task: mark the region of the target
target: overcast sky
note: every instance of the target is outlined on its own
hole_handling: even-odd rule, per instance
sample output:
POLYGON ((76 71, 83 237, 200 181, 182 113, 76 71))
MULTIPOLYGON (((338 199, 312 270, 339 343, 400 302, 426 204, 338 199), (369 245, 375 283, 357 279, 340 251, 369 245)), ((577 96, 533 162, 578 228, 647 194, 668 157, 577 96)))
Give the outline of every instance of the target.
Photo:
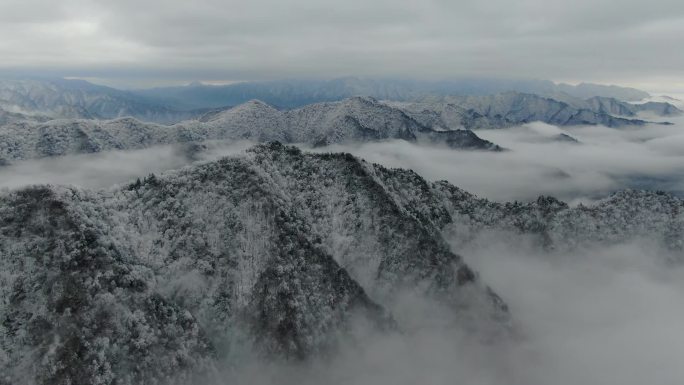
POLYGON ((414 0, 410 1, 370 0, 252 0, 246 1, 182 0, 0 0, 0 70, 7 72, 38 72, 57 75, 96 78, 111 84, 186 82, 190 80, 218 81, 316 77, 323 78, 352 75, 422 78, 449 78, 466 76, 543 78, 568 82, 588 81, 632 85, 656 91, 682 92, 684 88, 684 1, 680 0, 519 0, 414 0))

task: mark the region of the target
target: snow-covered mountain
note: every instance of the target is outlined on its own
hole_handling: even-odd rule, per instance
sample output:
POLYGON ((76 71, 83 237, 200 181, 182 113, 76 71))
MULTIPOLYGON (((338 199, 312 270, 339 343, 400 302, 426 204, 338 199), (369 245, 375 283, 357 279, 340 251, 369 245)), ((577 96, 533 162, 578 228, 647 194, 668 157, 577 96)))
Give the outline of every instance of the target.
POLYGON ((471 270, 456 252, 487 230, 537 237, 539 247, 570 250, 624 241, 637 236, 648 237, 675 253, 681 253, 684 236, 684 202, 664 193, 624 191, 592 206, 571 207, 547 196, 530 203, 496 203, 481 199, 445 182, 428 182, 413 172, 370 164, 347 154, 310 154, 275 142, 254 147, 246 154, 138 180, 120 189, 97 192, 68 187, 35 186, 0 194, 0 344, 0 383, 66 384, 71 383, 131 384, 169 381, 193 383, 196 371, 211 372, 216 364, 240 365, 239 356, 249 350, 272 359, 302 359, 332 351, 342 341, 358 343, 352 329, 357 319, 386 334, 403 328, 400 320, 393 316, 398 297, 407 289, 433 300, 452 317, 454 327, 495 339, 506 337, 511 325, 506 305, 471 270), (449 248, 442 232, 457 240, 449 248))
POLYGON ((448 230, 452 237, 466 243, 477 237, 485 230, 507 231, 516 234, 524 234, 536 236, 540 246, 558 251, 581 251, 592 246, 604 246, 637 240, 646 240, 671 253, 674 258, 684 261, 684 200, 666 193, 632 190, 620 191, 590 206, 582 205, 572 207, 552 197, 539 197, 536 201, 528 203, 517 202, 501 203, 481 199, 446 182, 437 182, 434 189, 442 192, 447 201, 447 209, 453 216, 455 225, 448 230))
POLYGON ((422 124, 445 129, 465 128, 469 129, 488 128, 499 128, 537 121, 560 126, 585 125, 604 125, 610 127, 621 127, 633 125, 643 125, 648 122, 640 119, 629 118, 644 110, 661 115, 675 115, 681 113, 677 108, 666 103, 632 104, 605 98, 594 98, 586 101, 568 97, 563 101, 537 95, 517 92, 506 92, 500 94, 484 96, 435 96, 427 97, 417 102, 388 103, 399 108, 422 124))
POLYGON ((484 336, 505 336, 510 325, 506 306, 448 246, 439 231, 452 218, 431 185, 412 172, 371 165, 347 154, 306 154, 294 148, 274 143, 255 147, 244 155, 140 180, 116 191, 95 192, 66 187, 37 186, 0 194, 0 315, 0 361, 1 383, 65 384, 70 383, 132 384, 190 380, 193 371, 211 372, 211 367, 252 350, 263 356, 280 359, 303 359, 333 350, 340 340, 354 341, 350 329, 355 318, 386 332, 402 328, 392 315, 397 297, 404 289, 431 298, 452 315, 454 325, 484 336))
POLYGON ((47 116, 39 115, 26 115, 21 113, 8 111, 0 107, 0 126, 17 123, 24 122, 43 122, 51 120, 51 118, 47 116))
POLYGON ((286 143, 305 143, 313 146, 390 139, 402 139, 415 142, 446 145, 455 149, 502 150, 499 146, 480 138, 470 130, 484 128, 501 128, 537 121, 561 126, 578 125, 603 125, 614 127, 647 124, 644 120, 633 118, 637 114, 644 111, 659 115, 674 115, 682 112, 668 103, 651 103, 634 104, 598 97, 587 100, 568 98, 566 102, 530 94, 508 92, 489 96, 437 96, 427 97, 418 102, 379 101, 369 97, 354 97, 337 102, 318 103, 291 110, 279 110, 261 101, 253 100, 232 108, 212 110, 195 119, 168 126, 126 118, 110 120, 80 119, 52 119, 45 115, 29 115, 0 109, 0 161, 4 164, 23 159, 79 153, 87 153, 115 149, 138 149, 160 144, 195 142, 210 140, 250 140, 261 142, 277 140, 286 143))
POLYGON ((682 114, 682 111, 672 104, 664 102, 656 102, 652 101, 643 103, 629 103, 620 101, 612 98, 598 97, 594 97, 586 100, 592 110, 598 113, 603 113, 618 116, 624 116, 631 117, 636 116, 642 112, 646 112, 661 116, 677 116, 682 114))
POLYGON ((195 81, 190 86, 157 88, 147 90, 123 91, 74 79, 43 79, 37 78, 0 80, 0 106, 10 111, 46 115, 55 118, 86 118, 109 119, 131 116, 140 120, 168 124, 195 117, 208 109, 239 105, 254 99, 262 100, 279 108, 292 109, 315 103, 338 101, 356 96, 372 97, 383 100, 414 101, 430 96, 469 95, 489 95, 509 91, 537 94, 563 101, 567 98, 582 100, 596 96, 616 99, 620 101, 637 101, 649 97, 648 93, 630 88, 584 84, 573 86, 546 81, 528 80, 513 80, 469 79, 429 82, 424 81, 368 79, 349 77, 323 81, 301 80, 262 82, 246 82, 220 86, 204 85, 195 81))
POLYGON ((32 115, 38 115, 61 118, 110 119, 131 116, 146 121, 152 121, 162 123, 171 123, 197 116, 202 111, 185 111, 173 109, 154 101, 147 100, 132 93, 94 84, 80 80, 52 79, 22 79, 20 80, 0 80, 0 107, 8 111, 32 115))
POLYGON ((481 139, 471 132, 462 129, 443 134, 441 128, 419 123, 399 109, 391 107, 372 98, 362 97, 353 97, 342 101, 312 104, 293 110, 280 111, 260 101, 251 101, 235 108, 208 114, 199 120, 215 130, 225 130, 238 138, 258 140, 280 140, 285 142, 306 143, 318 146, 339 143, 359 142, 392 138, 443 144, 456 148, 467 149, 499 150, 498 146, 481 139))
MULTIPOLYGON (((618 87, 567 86, 540 81, 497 82, 482 80, 434 82, 399 81, 344 78, 327 81, 293 81, 242 83, 225 86, 206 86, 198 83, 185 87, 175 87, 138 91, 122 91, 92 84, 82 80, 46 79, 0 80, 0 107, 8 112, 54 118, 110 119, 124 117, 134 117, 139 120, 167 124, 198 117, 210 109, 247 103, 252 99, 260 99, 282 108, 297 108, 323 102, 334 102, 358 96, 401 102, 417 102, 415 114, 426 107, 433 114, 458 116, 444 117, 453 128, 455 118, 461 128, 499 127, 531 120, 538 120, 561 125, 584 124, 603 124, 613 126, 640 123, 622 120, 614 116, 631 117, 642 111, 649 111, 659 115, 673 115, 681 112, 668 103, 631 104, 625 101, 647 98, 648 94, 618 87), (574 93, 573 89, 588 88, 586 92, 574 93), (460 112, 441 110, 463 108, 460 112), (437 106, 438 102, 456 106, 437 106), (586 94, 588 99, 577 97, 586 94)), ((426 114, 420 114, 423 121, 435 120, 426 114)))
POLYGON ((280 111, 260 101, 252 101, 233 108, 207 113, 197 120, 186 121, 170 126, 142 122, 132 118, 109 120, 62 119, 45 122, 34 122, 20 121, 0 126, 0 157, 5 163, 24 159, 80 153, 89 153, 115 149, 138 149, 160 144, 195 142, 210 140, 251 140, 260 142, 277 140, 287 143, 307 143, 314 146, 338 143, 362 142, 371 140, 394 139, 442 144, 452 148, 500 151, 500 147, 466 130, 454 130, 447 133, 436 131, 419 123, 400 110, 381 103, 373 99, 356 97, 339 102, 313 104, 296 110, 280 111))

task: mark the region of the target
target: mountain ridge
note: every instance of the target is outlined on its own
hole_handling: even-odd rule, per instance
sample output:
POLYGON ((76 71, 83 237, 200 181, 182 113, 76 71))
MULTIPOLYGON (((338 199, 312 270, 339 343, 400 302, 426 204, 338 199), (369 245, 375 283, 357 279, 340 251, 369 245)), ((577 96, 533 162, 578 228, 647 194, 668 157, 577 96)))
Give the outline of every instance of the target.
POLYGON ((140 97, 130 92, 93 84, 84 80, 72 79, 12 79, 0 80, 0 106, 7 110, 28 114, 39 114, 54 118, 110 119, 128 116, 133 116, 142 120, 153 121, 161 123, 171 123, 195 117, 204 110, 188 111, 178 110, 157 102, 140 97))
POLYGON ((80 153, 88 153, 116 149, 138 149, 155 145, 205 141, 210 140, 250 140, 261 142, 277 140, 287 143, 304 143, 316 146, 332 144, 397 139, 426 142, 448 146, 452 148, 494 151, 502 151, 500 147, 466 130, 455 130, 448 134, 434 133, 431 128, 423 126, 400 110, 385 105, 373 99, 356 97, 343 101, 310 105, 297 110, 279 111, 262 102, 254 101, 235 107, 206 114, 198 120, 184 122, 169 126, 141 122, 132 118, 121 118, 108 121, 86 120, 56 120, 35 123, 21 122, 0 126, 0 158, 7 163, 24 159, 80 153))
POLYGON ((196 82, 188 86, 124 91, 75 79, 52 79, 36 78, 0 80, 0 106, 13 112, 39 113, 56 118, 86 118, 109 119, 132 115, 141 120, 170 124, 196 117, 211 109, 240 105, 252 99, 259 99, 283 109, 292 109, 315 103, 337 101, 356 96, 372 97, 383 100, 414 101, 430 96, 465 95, 488 95, 511 91, 536 94, 563 100, 583 100, 595 96, 610 97, 625 101, 634 101, 648 98, 648 93, 627 88, 610 86, 569 86, 546 81, 540 81, 477 79, 435 82, 385 79, 366 79, 349 77, 322 81, 291 80, 266 82, 244 82, 221 86, 204 85, 196 82), (575 94, 575 89, 593 90, 575 94))

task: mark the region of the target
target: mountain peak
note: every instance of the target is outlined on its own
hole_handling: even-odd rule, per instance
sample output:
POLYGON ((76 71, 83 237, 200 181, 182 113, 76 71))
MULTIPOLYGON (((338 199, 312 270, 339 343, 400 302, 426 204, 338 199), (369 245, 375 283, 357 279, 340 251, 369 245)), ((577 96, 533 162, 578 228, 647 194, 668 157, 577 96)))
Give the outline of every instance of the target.
POLYGON ((280 112, 275 108, 269 104, 257 99, 253 99, 246 102, 228 109, 223 112, 232 113, 248 111, 253 111, 259 113, 265 113, 272 114, 280 112))
POLYGON ((375 104, 379 102, 376 98, 369 96, 360 95, 356 95, 351 97, 347 99, 347 101, 354 102, 368 103, 375 104))
POLYGON ((271 105, 258 99, 252 99, 240 105, 247 106, 253 106, 266 107, 273 108, 271 105))

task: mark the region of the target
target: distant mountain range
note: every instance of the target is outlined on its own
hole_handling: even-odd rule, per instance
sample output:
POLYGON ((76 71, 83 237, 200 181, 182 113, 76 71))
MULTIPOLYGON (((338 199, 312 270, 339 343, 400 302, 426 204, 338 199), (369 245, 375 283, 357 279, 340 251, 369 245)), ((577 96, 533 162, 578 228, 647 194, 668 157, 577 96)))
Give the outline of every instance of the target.
POLYGON ((288 143, 302 143, 314 146, 394 139, 402 139, 413 142, 443 145, 456 149, 500 151, 500 147, 479 137, 471 131, 463 129, 444 131, 435 130, 418 122, 400 110, 369 98, 356 97, 337 102, 314 104, 293 110, 281 111, 259 101, 251 101, 233 108, 210 112, 196 120, 186 121, 170 126, 144 122, 131 118, 108 120, 58 119, 47 121, 34 121, 24 115, 19 120, 0 126, 0 163, 8 164, 18 160, 81 153, 93 153, 107 150, 138 149, 155 145, 206 141, 211 140, 250 140, 258 142, 277 141, 288 143))
MULTIPOLYGON (((151 96, 121 91, 76 80, 0 80, 0 165, 23 159, 120 149, 138 149, 154 145, 222 140, 279 141, 285 143, 303 143, 313 146, 395 139, 402 139, 413 142, 444 145, 456 149, 500 151, 500 147, 477 136, 472 130, 487 128, 502 128, 538 121, 560 126, 585 125, 601 125, 616 127, 647 124, 639 115, 647 112, 650 116, 671 116, 683 113, 673 105, 663 102, 637 104, 600 96, 583 99, 555 91, 556 98, 515 91, 509 91, 491 95, 472 95, 466 96, 433 94, 408 100, 388 83, 348 79, 326 82, 301 82, 302 87, 291 89, 315 99, 334 99, 349 91, 375 93, 381 89, 388 91, 382 95, 395 99, 381 100, 366 96, 356 96, 329 102, 320 102, 290 109, 277 108, 262 101, 251 100, 230 108, 207 108, 183 111, 157 100, 151 101, 151 96), (330 86, 325 92, 318 89, 323 84, 330 86)), ((289 83, 242 83, 243 96, 252 95, 247 89, 266 91, 268 85, 289 83)), ((607 90, 616 93, 620 88, 592 88, 586 85, 577 89, 607 90)), ((211 89, 207 86, 194 85, 182 89, 211 89)), ((497 84, 513 85, 513 83, 490 83, 489 88, 497 84)), ((272 90, 269 95, 286 95, 272 90)), ((403 82, 409 85, 432 84, 403 82)))
POLYGON ((640 113, 647 112, 660 116, 674 116, 679 115, 683 112, 675 106, 665 102, 655 102, 651 101, 643 103, 627 103, 612 98, 600 97, 596 96, 588 99, 581 106, 588 105, 589 108, 598 113, 602 113, 619 116, 624 116, 631 117, 636 116, 640 113))
POLYGON ((448 245, 443 234, 454 237, 456 251, 491 229, 497 236, 524 237, 531 245, 544 249, 579 251, 596 244, 609 245, 642 236, 681 255, 684 232, 684 202, 665 193, 622 191, 592 206, 572 207, 548 196, 529 203, 497 203, 478 198, 446 182, 428 182, 411 171, 373 165, 345 153, 313 154, 273 142, 251 148, 246 154, 147 177, 114 190, 99 192, 69 187, 35 186, 0 194, 0 271, 4 272, 0 281, 0 363, 1 383, 77 384, 112 383, 205 383, 198 373, 213 373, 219 365, 242 365, 241 355, 250 350, 267 360, 301 360, 333 354, 340 343, 363 344, 352 328, 359 321, 381 333, 401 333, 406 325, 396 316, 403 293, 432 301, 443 323, 496 343, 511 335, 515 314, 448 245))
POLYGON ((165 105, 148 100, 132 93, 94 84, 81 80, 51 79, 24 79, 20 80, 0 80, 0 107, 8 112, 19 113, 46 118, 111 119, 121 117, 131 116, 141 120, 163 123, 171 123, 195 117, 205 111, 187 111, 175 109, 165 105))
POLYGON ((251 99, 257 99, 281 108, 294 108, 313 103, 339 100, 355 96, 367 96, 382 100, 411 101, 432 95, 476 95, 489 95, 509 91, 514 91, 549 96, 561 94, 583 99, 598 96, 613 98, 625 101, 637 101, 649 97, 649 93, 631 88, 590 84, 585 83, 575 86, 540 80, 514 80, 468 79, 448 81, 425 81, 364 79, 348 77, 330 80, 314 81, 291 80, 287 81, 255 82, 247 82, 218 86, 201 84, 196 82, 188 86, 159 88, 133 91, 138 96, 146 97, 152 101, 159 101, 179 109, 190 109, 236 105, 251 99))
POLYGON ((204 85, 198 82, 187 86, 126 91, 95 85, 82 80, 48 79, 20 79, 0 80, 0 107, 9 112, 48 116, 54 118, 110 119, 129 116, 142 120, 166 124, 198 117, 209 109, 224 108, 241 104, 254 99, 263 101, 279 109, 289 109, 315 103, 337 101, 356 96, 372 97, 381 100, 404 101, 416 101, 432 96, 484 96, 511 91, 534 94, 573 104, 593 97, 612 98, 618 101, 636 101, 648 97, 649 93, 629 88, 584 84, 573 86, 545 81, 513 81, 480 79, 438 82, 342 78, 326 81, 299 81, 247 82, 221 86, 204 85))
POLYGON ((678 115, 683 112, 669 103, 652 102, 641 104, 633 104, 610 98, 596 97, 585 100, 566 96, 564 101, 538 95, 511 91, 493 95, 481 96, 434 96, 426 97, 414 102, 389 102, 389 104, 401 109, 418 121, 434 128, 450 129, 461 128, 473 129, 488 128, 500 128, 538 121, 559 126, 590 125, 604 125, 610 127, 621 127, 633 125, 645 125, 647 121, 635 118, 639 113, 646 112, 660 116, 669 116, 678 115))

